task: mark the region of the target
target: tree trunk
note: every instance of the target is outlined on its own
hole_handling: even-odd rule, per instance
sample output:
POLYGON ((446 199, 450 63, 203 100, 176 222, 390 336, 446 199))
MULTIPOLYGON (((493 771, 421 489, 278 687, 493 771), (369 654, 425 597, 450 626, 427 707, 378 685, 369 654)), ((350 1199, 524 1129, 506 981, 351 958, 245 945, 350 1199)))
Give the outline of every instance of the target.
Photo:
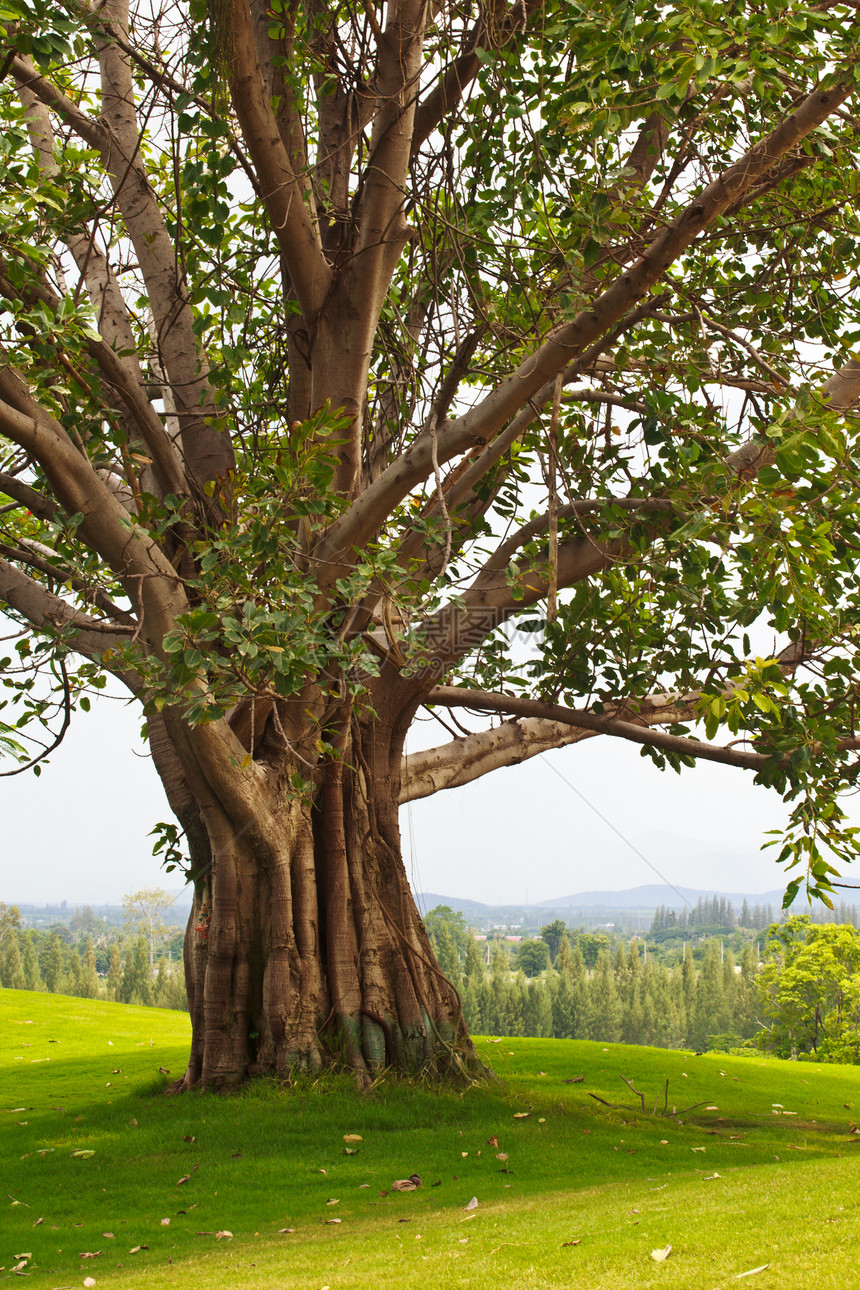
POLYGON ((268 759, 263 806, 259 796, 260 761, 219 766, 230 791, 214 794, 211 775, 189 765, 187 741, 166 739, 164 729, 150 729, 155 761, 190 843, 194 889, 193 907, 185 938, 185 968, 192 1027, 192 1047, 186 1076, 174 1087, 234 1088, 251 1075, 344 1066, 364 1084, 385 1067, 413 1073, 429 1068, 450 1072, 477 1070, 478 1064, 462 1018, 458 994, 439 969, 411 893, 401 857, 398 818, 399 748, 377 722, 352 720, 341 748, 321 759, 311 773, 305 761, 282 756, 275 771, 268 759), (314 782, 309 793, 294 789, 296 772, 314 782))

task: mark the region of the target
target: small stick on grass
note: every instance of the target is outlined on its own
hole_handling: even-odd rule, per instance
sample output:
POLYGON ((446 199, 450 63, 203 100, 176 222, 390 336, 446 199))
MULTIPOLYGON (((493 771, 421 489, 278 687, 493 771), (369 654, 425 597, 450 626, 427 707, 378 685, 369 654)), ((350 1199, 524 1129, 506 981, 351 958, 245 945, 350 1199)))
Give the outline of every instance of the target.
POLYGON ((640 1100, 642 1112, 645 1113, 645 1095, 637 1090, 635 1088, 630 1080, 623 1076, 621 1076, 623 1081, 640 1100))

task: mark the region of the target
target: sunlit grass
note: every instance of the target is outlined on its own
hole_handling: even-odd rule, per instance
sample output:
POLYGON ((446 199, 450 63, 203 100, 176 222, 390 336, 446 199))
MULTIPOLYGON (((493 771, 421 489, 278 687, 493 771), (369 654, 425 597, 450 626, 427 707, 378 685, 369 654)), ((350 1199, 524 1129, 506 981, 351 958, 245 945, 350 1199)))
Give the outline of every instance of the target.
POLYGON ((84 1276, 122 1286, 375 1287, 390 1277, 459 1286, 712 1287, 734 1284, 738 1274, 769 1263, 749 1284, 843 1288, 858 1283, 853 1250, 858 1232, 858 1138, 850 1130, 860 1098, 860 1069, 549 1040, 479 1040, 479 1049, 500 1079, 459 1091, 387 1081, 370 1096, 358 1097, 348 1078, 303 1082, 288 1093, 263 1080, 233 1098, 157 1096, 184 1068, 189 1022, 184 1014, 0 990, 0 1160, 4 1196, 0 1263, 7 1271, 27 1252, 27 1272, 49 1286, 83 1285, 84 1276), (424 1185, 410 1194, 390 1190, 392 1181, 417 1172, 424 1185), (646 1095, 644 1112, 622 1075, 646 1095), (650 1254, 669 1245, 673 1251, 661 1265, 650 1254))

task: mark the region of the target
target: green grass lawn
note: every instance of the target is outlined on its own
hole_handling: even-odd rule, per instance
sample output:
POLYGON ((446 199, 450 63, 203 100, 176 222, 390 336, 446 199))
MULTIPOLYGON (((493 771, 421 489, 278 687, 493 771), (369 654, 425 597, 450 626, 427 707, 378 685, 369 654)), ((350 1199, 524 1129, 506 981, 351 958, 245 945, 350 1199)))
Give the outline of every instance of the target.
POLYGON ((814 1290, 860 1286, 860 1136, 849 1132, 860 1110, 860 1069, 552 1040, 478 1040, 479 1050, 500 1079, 460 1091, 385 1082, 369 1096, 357 1096, 348 1078, 302 1083, 289 1092, 263 1080, 236 1097, 157 1095, 183 1070, 189 1038, 185 1014, 0 990, 0 1213, 0 1277, 10 1279, 16 1266, 33 1281, 50 1287, 111 1286, 373 1288, 389 1282, 448 1287, 636 1287, 814 1286, 814 1290), (417 1172, 424 1185, 410 1193, 391 1192, 391 1183, 417 1172), (647 1094, 645 1113, 621 1076, 647 1094), (667 1078, 669 1107, 677 1116, 661 1115, 667 1078), (664 1263, 651 1256, 671 1245, 664 1263))

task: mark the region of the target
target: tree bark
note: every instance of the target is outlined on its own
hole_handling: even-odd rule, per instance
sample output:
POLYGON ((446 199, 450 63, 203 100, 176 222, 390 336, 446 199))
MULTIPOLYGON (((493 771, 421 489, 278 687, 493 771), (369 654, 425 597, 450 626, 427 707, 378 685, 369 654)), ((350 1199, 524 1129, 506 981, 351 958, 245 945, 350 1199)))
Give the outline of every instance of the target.
POLYGON ((409 887, 401 856, 398 817, 400 741, 377 721, 353 718, 339 749, 318 762, 310 793, 298 793, 290 786, 296 772, 308 776, 306 763, 285 756, 268 775, 263 809, 250 768, 235 763, 219 767, 234 783, 219 797, 193 755, 193 731, 172 735, 163 723, 151 731, 154 760, 189 840, 194 891, 192 912, 186 932, 184 956, 192 1029, 189 1067, 174 1091, 198 1086, 218 1090, 234 1089, 250 1076, 268 1074, 281 1078, 330 1066, 347 1068, 365 1086, 386 1067, 413 1074, 429 1068, 452 1075, 480 1069, 462 1018, 458 994, 439 969, 409 887))

